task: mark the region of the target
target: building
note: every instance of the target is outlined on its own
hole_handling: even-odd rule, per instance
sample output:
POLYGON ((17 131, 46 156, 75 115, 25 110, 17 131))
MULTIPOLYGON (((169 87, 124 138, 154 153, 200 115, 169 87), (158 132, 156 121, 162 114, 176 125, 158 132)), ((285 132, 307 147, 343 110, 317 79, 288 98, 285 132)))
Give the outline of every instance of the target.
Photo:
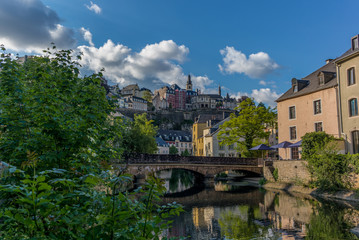
POLYGON ((235 143, 231 145, 219 145, 220 141, 218 139, 218 135, 220 131, 220 126, 227 121, 231 119, 229 117, 217 123, 213 124, 214 122, 210 120, 211 121, 207 121, 207 126, 203 131, 203 138, 204 156, 221 157, 239 157, 236 150, 237 144, 235 143))
POLYGON ((156 137, 156 141, 158 149, 157 154, 169 154, 169 144, 166 142, 160 137, 156 137))
POLYGON ((125 98, 127 102, 129 110, 130 109, 142 111, 147 111, 147 101, 145 99, 138 97, 134 96, 130 96, 130 97, 125 98))
POLYGON ((205 156, 204 145, 204 129, 208 128, 208 127, 217 123, 220 121, 216 116, 212 115, 199 115, 195 120, 195 121, 192 127, 192 135, 193 155, 196 156, 205 156))
POLYGON ((177 149, 179 154, 181 154, 187 150, 190 154, 191 156, 192 152, 192 137, 190 132, 183 131, 177 130, 159 130, 157 136, 163 139, 170 146, 175 146, 177 149))
POLYGON ((138 84, 133 84, 129 85, 125 87, 121 90, 121 95, 125 97, 128 96, 135 96, 139 97, 140 88, 139 88, 138 84))
POLYGON ((227 93, 226 97, 223 98, 222 108, 227 109, 233 110, 237 107, 239 102, 234 98, 231 98, 228 93, 227 93))
POLYGON ((359 35, 355 35, 351 40, 351 48, 341 56, 335 60, 336 65, 337 69, 337 75, 339 86, 339 93, 340 105, 339 103, 341 137, 345 140, 345 144, 346 152, 353 154, 359 153, 359 124, 358 105, 359 85, 358 81, 359 71, 359 45, 358 41, 359 35))
MULTIPOLYGON (((302 79, 292 78, 292 87, 276 100, 277 104, 278 118, 278 142, 287 141, 294 143, 300 140, 303 135, 310 132, 323 131, 336 137, 339 137, 338 104, 338 86, 336 74, 336 68, 334 60, 328 59, 326 64, 312 73, 302 79)), ((279 149, 279 156, 283 159, 298 159, 300 156, 298 148, 291 148, 289 149, 279 149)))

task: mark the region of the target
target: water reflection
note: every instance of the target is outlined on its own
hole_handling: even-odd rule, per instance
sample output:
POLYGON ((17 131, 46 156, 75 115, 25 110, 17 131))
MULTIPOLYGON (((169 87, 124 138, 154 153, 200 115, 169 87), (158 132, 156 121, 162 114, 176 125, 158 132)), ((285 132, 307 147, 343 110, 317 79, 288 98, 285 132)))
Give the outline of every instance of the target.
POLYGON ((195 185, 195 175, 191 172, 187 170, 181 169, 172 169, 168 170, 164 170, 157 173, 157 176, 165 180, 165 186, 167 190, 167 193, 173 193, 182 192, 191 188, 195 185))
POLYGON ((174 201, 184 204, 186 212, 174 219, 173 227, 165 233, 165 237, 173 237, 177 239, 182 236, 186 236, 190 239, 212 240, 217 239, 284 239, 359 239, 348 230, 359 223, 359 212, 357 207, 353 206, 318 200, 309 196, 299 195, 292 195, 284 192, 266 191, 261 190, 255 187, 248 187, 238 185, 233 187, 229 186, 224 182, 218 182, 212 190, 207 188, 193 195, 190 195, 164 198, 165 203, 174 201))

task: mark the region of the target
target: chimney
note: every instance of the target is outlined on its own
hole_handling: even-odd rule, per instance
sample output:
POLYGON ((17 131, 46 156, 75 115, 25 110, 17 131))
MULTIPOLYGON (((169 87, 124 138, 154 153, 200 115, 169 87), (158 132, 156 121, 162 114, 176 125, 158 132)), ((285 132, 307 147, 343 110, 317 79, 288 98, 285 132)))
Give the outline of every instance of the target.
POLYGON ((358 49, 359 47, 359 35, 355 35, 357 36, 352 37, 351 42, 351 46, 353 51, 358 49))
POLYGON ((330 63, 333 59, 327 59, 325 60, 326 64, 330 63))

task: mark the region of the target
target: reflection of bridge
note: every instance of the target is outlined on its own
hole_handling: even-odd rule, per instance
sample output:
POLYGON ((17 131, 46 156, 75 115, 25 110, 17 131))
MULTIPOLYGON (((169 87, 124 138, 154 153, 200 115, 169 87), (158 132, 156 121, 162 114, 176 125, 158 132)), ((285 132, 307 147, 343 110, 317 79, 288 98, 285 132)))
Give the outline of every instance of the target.
POLYGON ((219 206, 224 207, 222 206, 241 205, 248 205, 256 207, 261 203, 262 205, 264 200, 264 193, 257 190, 257 188, 244 187, 238 192, 225 192, 215 191, 212 189, 206 189, 196 194, 188 196, 182 197, 163 197, 162 201, 167 203, 175 201, 184 205, 187 207, 192 206, 200 207, 209 206, 219 206))
POLYGON ((204 178, 214 178, 215 175, 225 171, 233 170, 234 171, 243 171, 249 173, 249 174, 262 175, 263 171, 263 160, 256 158, 239 158, 217 157, 201 157, 189 156, 167 155, 143 154, 134 154, 125 157, 127 165, 127 171, 132 174, 141 178, 145 177, 148 173, 177 168, 184 169, 201 174, 204 178))

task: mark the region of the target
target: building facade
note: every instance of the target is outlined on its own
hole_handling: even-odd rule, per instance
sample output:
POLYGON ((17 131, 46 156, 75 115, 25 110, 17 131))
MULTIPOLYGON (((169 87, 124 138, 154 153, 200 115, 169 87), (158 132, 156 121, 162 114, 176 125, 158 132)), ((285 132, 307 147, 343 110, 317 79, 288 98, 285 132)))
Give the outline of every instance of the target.
MULTIPOLYGON (((287 141, 293 143, 298 142, 305 133, 323 131, 336 137, 339 137, 338 104, 338 88, 335 64, 333 60, 329 59, 326 64, 309 75, 301 79, 292 78, 292 86, 289 90, 276 100, 277 104, 278 118, 278 142, 287 141)), ((300 154, 298 148, 290 148, 286 149, 279 149, 279 156, 283 159, 296 159, 300 158, 300 154)))
POLYGON ((157 135, 166 142, 169 146, 175 146, 177 149, 179 154, 181 154, 187 150, 190 155, 192 155, 192 137, 190 132, 183 131, 177 130, 159 130, 157 135))
POLYGON ((335 61, 337 68, 338 81, 339 85, 340 113, 340 119, 341 137, 345 140, 345 144, 346 152, 353 154, 359 153, 359 120, 358 109, 359 87, 358 79, 359 73, 359 44, 358 42, 359 34, 351 39, 351 48, 341 56, 335 61))

